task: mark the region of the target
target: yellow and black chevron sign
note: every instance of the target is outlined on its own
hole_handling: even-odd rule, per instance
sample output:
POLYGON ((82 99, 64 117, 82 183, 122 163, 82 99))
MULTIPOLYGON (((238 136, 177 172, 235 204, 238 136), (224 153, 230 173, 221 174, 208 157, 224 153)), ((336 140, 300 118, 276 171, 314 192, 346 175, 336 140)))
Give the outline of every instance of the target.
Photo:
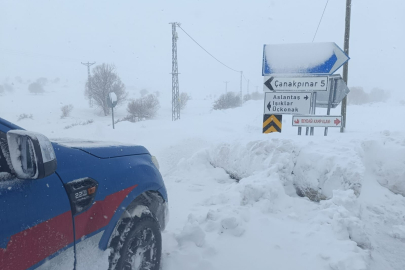
POLYGON ((282 128, 282 115, 278 115, 264 114, 263 121, 263 133, 281 132, 282 128))

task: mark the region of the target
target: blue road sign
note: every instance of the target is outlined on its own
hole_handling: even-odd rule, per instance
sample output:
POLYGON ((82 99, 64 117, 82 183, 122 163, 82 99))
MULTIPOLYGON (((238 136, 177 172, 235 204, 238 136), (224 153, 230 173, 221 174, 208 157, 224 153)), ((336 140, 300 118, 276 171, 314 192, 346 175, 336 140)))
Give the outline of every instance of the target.
POLYGON ((345 63, 350 59, 334 42, 328 42, 324 43, 289 44, 270 44, 264 45, 262 75, 265 76, 279 74, 324 75, 331 75, 345 63))

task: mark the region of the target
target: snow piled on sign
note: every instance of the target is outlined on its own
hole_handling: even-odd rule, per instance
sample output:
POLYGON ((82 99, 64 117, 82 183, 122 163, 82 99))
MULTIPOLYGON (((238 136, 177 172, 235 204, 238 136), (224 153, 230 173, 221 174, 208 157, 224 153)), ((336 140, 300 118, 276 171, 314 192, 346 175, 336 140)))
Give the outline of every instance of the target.
POLYGON ((110 92, 109 95, 109 97, 112 103, 118 102, 117 101, 117 94, 116 96, 115 92, 110 92))
POLYGON ((326 62, 334 53, 335 44, 331 42, 326 43, 314 43, 292 44, 268 44, 264 46, 265 50, 264 54, 267 64, 273 73, 303 73, 307 70, 313 68, 326 62))

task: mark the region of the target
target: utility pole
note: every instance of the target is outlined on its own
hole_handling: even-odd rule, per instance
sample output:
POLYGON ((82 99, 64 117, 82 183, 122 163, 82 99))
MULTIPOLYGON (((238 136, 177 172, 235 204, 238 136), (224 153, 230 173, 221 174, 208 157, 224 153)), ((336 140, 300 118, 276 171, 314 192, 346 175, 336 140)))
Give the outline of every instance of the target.
POLYGON ((247 87, 247 94, 249 94, 249 84, 250 80, 248 78, 247 87))
POLYGON ((91 62, 84 63, 82 62, 80 63, 86 66, 87 66, 88 70, 88 89, 90 96, 89 98, 91 99, 89 101, 91 108, 93 105, 91 94, 91 83, 90 76, 91 78, 90 73, 90 66, 94 65, 95 63, 96 62, 90 63, 91 62))
POLYGON ((258 92, 258 86, 256 86, 256 92, 258 92))
POLYGON ((227 93, 227 84, 230 82, 228 81, 223 82, 226 84, 226 88, 225 91, 226 89, 225 93, 227 93))
POLYGON ((241 76, 240 79, 240 92, 241 106, 241 108, 243 103, 242 88, 242 83, 243 71, 240 71, 241 76))
MULTIPOLYGON (((349 54, 349 47, 350 27, 351 7, 351 0, 346 0, 346 11, 345 26, 344 47, 344 51, 348 56, 349 54)), ((347 95, 342 101, 341 109, 342 119, 343 117, 342 125, 340 131, 342 134, 345 130, 346 125, 347 101, 347 95)), ((343 67, 343 79, 347 86, 348 82, 348 62, 346 62, 343 67)))
POLYGON ((178 72, 177 51, 177 42, 178 36, 176 30, 176 26, 180 26, 180 24, 176 22, 171 22, 173 23, 168 23, 172 25, 172 79, 172 121, 175 121, 180 119, 180 112, 179 89, 178 72))

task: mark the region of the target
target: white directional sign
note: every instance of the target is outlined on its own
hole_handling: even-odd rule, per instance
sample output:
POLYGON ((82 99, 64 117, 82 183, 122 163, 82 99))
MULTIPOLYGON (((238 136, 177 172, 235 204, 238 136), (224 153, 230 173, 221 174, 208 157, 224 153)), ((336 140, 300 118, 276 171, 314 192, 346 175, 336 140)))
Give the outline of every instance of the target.
POLYGON ((340 75, 331 75, 329 78, 328 90, 323 92, 319 92, 317 93, 316 102, 316 107, 320 107, 327 108, 330 101, 331 103, 331 108, 336 108, 340 103, 343 99, 350 91, 340 75), (330 91, 332 91, 332 95, 330 98, 330 91))
POLYGON ((342 123, 342 116, 313 116, 309 115, 303 116, 296 116, 294 115, 292 120, 292 124, 293 126, 302 127, 341 127, 342 123))
POLYGON ((275 91, 273 92, 282 91, 327 91, 328 85, 328 76, 316 76, 294 77, 288 77, 268 76, 264 76, 264 91, 275 91))
POLYGON ((264 114, 308 114, 310 111, 311 100, 312 98, 311 93, 289 92, 273 92, 275 93, 266 92, 265 95, 264 110, 264 114))

